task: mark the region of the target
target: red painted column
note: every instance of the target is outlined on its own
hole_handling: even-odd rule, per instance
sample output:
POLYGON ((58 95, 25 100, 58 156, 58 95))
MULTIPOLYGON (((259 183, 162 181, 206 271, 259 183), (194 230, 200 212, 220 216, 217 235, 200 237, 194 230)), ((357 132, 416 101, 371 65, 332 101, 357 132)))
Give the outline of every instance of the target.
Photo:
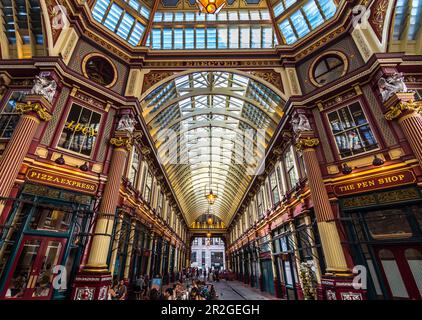
POLYGON ((387 110, 385 114, 385 118, 390 121, 397 120, 411 148, 421 167, 422 167, 422 117, 420 113, 422 110, 422 102, 414 102, 414 92, 410 93, 395 93, 390 99, 386 101, 384 105, 387 110))
POLYGON ((111 242, 115 214, 119 198, 119 192, 126 160, 132 145, 132 137, 125 131, 118 131, 110 141, 111 144, 114 148, 108 176, 108 180, 105 186, 96 223, 96 225, 87 263, 82 270, 76 277, 73 287, 72 299, 77 300, 102 300, 107 298, 107 294, 112 278, 107 263, 107 259, 111 242))
POLYGON ((323 178, 319 162, 316 153, 316 149, 319 144, 319 139, 315 137, 313 131, 305 131, 298 134, 296 148, 302 152, 307 174, 309 188, 314 208, 320 238, 326 264, 326 272, 321 278, 323 299, 336 299, 338 300, 347 299, 347 296, 353 295, 357 299, 365 299, 365 290, 355 289, 351 286, 354 277, 348 267, 338 230, 336 223, 336 218, 332 210, 327 190, 323 178))
MULTIPOLYGON (((0 160, 0 197, 9 197, 22 164, 37 130, 42 121, 49 121, 51 118, 50 110, 51 106, 47 100, 40 96, 27 96, 25 102, 19 103, 17 104, 16 111, 22 114, 10 140, 5 149, 0 160)), ((0 203, 0 217, 4 207, 4 203, 0 203)))

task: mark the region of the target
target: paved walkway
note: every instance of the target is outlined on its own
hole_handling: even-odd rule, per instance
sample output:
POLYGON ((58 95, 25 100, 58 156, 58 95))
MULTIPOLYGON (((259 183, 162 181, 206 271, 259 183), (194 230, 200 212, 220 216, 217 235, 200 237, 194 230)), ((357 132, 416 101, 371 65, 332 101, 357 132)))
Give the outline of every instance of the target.
POLYGON ((253 288, 238 281, 230 281, 222 280, 219 282, 213 282, 219 300, 278 300, 278 299, 255 288, 253 288))

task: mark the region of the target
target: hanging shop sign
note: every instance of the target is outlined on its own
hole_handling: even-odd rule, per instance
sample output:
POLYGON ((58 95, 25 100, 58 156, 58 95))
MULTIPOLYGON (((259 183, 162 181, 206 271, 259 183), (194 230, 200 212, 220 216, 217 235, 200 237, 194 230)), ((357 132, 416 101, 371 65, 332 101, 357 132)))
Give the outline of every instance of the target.
POLYGON ((412 170, 403 170, 399 171, 387 173, 349 180, 345 182, 333 185, 333 190, 336 196, 341 196, 355 194, 360 193, 382 189, 396 187, 402 185, 411 184, 416 182, 416 178, 412 170))
POLYGON ((27 172, 26 177, 28 181, 36 182, 60 188, 87 193, 94 194, 96 193, 98 188, 98 184, 86 181, 87 180, 77 179, 74 177, 67 176, 62 173, 58 174, 46 171, 36 168, 30 168, 27 172))

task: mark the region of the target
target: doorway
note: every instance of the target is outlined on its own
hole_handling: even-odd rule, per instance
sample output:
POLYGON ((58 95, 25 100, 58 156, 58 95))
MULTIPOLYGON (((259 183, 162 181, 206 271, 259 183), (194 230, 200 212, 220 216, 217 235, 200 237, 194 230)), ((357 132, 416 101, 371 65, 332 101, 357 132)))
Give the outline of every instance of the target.
POLYGON ((267 292, 273 295, 275 294, 274 281, 272 266, 272 262, 270 259, 261 261, 262 277, 263 288, 265 292, 267 292))
POLYGON ((381 271, 381 274, 390 299, 395 299, 418 300, 422 299, 422 246, 378 246, 374 248, 377 262, 381 271))
POLYGON ((66 244, 67 239, 63 238, 58 238, 35 236, 27 236, 23 238, 10 274, 12 275, 6 283, 4 297, 7 299, 50 299, 53 291, 54 272, 53 268, 61 262, 66 244))

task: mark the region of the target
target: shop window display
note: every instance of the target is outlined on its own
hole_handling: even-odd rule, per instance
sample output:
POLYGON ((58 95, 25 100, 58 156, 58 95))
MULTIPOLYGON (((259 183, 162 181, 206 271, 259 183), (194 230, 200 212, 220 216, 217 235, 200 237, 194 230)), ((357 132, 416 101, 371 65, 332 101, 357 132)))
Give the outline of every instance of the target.
POLYGON ((378 144, 370 127, 366 117, 359 102, 356 102, 348 106, 343 107, 332 112, 328 113, 328 117, 333 135, 341 158, 352 156, 378 148, 378 144))
POLYGON ((13 131, 17 124, 19 120, 19 116, 16 112, 16 105, 22 98, 26 93, 25 91, 14 91, 10 96, 5 106, 1 112, 0 117, 0 138, 11 138, 13 131))
POLYGON ((366 221, 371 235, 374 239, 393 238, 408 238, 412 236, 412 231, 407 219, 406 215, 399 209, 386 209, 388 210, 377 211, 373 211, 370 216, 366 218, 366 221))
POLYGON ((84 107, 74 104, 71 108, 65 125, 58 143, 58 147, 72 151, 89 157, 92 153, 97 136, 100 124, 101 116, 100 114, 84 107))

